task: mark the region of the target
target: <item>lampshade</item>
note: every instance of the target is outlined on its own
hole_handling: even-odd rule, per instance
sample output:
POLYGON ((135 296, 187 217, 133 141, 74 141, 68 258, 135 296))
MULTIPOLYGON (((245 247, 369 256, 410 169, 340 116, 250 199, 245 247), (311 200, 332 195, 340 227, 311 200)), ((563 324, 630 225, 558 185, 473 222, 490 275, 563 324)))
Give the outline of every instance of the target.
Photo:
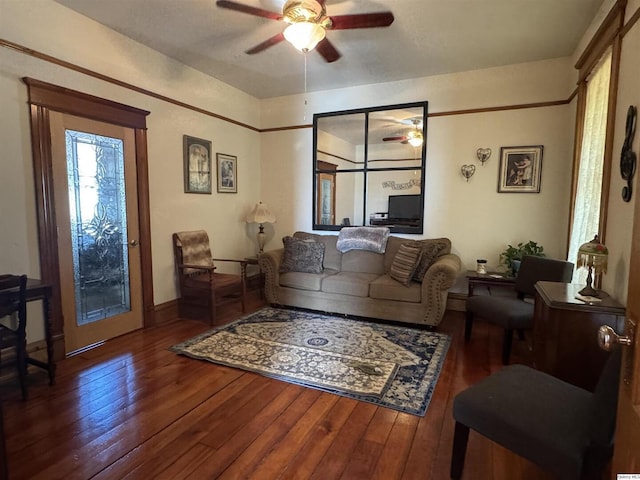
POLYGON ((325 38, 326 32, 324 28, 320 25, 315 23, 304 21, 299 21, 288 26, 283 32, 285 39, 293 45, 298 50, 305 53, 314 49, 319 42, 325 38))
POLYGON ((261 202, 257 203, 254 208, 247 216, 245 221, 248 223, 257 223, 261 224, 268 223, 275 223, 276 221, 275 215, 270 211, 266 205, 261 202))
POLYGON ((602 273, 606 273, 608 260, 608 248, 599 241, 598 235, 595 235, 594 239, 581 245, 578 250, 577 267, 592 268, 596 274, 602 273))
POLYGON ((423 136, 422 134, 419 130, 415 129, 417 130, 413 130, 408 133, 408 143, 414 147, 418 147, 422 145, 423 141, 423 136))

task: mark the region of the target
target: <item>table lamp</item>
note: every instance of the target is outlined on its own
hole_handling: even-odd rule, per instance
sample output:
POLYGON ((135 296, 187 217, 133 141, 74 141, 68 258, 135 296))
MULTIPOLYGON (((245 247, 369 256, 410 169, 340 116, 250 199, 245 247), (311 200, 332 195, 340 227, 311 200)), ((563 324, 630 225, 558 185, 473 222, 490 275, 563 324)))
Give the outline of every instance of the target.
POLYGON ((247 214, 246 221, 248 223, 259 223, 259 230, 257 234, 257 241, 259 250, 258 255, 262 255, 264 248, 265 240, 264 227, 264 223, 275 223, 276 219, 273 213, 268 209, 266 205, 261 202, 260 201, 248 215, 247 214))
POLYGON ((577 267, 581 267, 588 268, 587 282, 585 288, 579 291, 580 295, 598 297, 599 295, 598 291, 592 287, 592 272, 597 275, 601 273, 606 273, 607 269, 608 253, 608 248, 599 241, 598 235, 595 235, 594 239, 581 245, 578 250, 577 267))

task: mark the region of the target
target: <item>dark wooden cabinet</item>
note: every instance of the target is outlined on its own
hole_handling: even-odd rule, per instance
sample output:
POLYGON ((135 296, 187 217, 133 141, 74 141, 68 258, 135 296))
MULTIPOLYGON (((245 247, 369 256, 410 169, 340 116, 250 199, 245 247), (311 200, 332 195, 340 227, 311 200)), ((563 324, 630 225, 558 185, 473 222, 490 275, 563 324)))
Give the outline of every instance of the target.
POLYGON ((534 364, 536 368, 577 386, 593 391, 606 360, 608 353, 598 347, 597 333, 600 325, 609 325, 618 333, 623 332, 625 310, 623 306, 603 292, 602 301, 594 304, 587 304, 574 297, 584 285, 549 282, 537 282, 536 287, 533 335, 534 364))

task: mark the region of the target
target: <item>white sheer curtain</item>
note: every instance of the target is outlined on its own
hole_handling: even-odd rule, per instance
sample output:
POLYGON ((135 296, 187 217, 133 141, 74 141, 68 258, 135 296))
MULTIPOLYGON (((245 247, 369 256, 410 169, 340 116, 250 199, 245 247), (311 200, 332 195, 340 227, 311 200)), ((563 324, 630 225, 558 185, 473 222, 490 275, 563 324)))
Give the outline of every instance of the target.
MULTIPOLYGON (((599 225, 602 180, 606 134, 609 88, 611 73, 611 48, 603 56, 599 63, 593 70, 587 82, 587 93, 579 169, 573 220, 571 230, 568 260, 575 263, 579 246, 584 243, 591 240, 598 231, 599 225)), ((586 281, 587 272, 582 268, 574 272, 573 283, 582 283, 586 281)))

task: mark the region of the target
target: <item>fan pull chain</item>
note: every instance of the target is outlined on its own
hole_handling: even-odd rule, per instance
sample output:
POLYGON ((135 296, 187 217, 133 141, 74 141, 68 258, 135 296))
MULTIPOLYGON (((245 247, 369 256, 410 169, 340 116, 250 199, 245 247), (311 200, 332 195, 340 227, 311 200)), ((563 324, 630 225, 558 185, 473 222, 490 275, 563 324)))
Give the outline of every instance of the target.
POLYGON ((306 123, 307 117, 307 104, 308 106, 307 97, 307 53, 305 52, 303 53, 304 57, 304 104, 303 121, 305 121, 306 123))

